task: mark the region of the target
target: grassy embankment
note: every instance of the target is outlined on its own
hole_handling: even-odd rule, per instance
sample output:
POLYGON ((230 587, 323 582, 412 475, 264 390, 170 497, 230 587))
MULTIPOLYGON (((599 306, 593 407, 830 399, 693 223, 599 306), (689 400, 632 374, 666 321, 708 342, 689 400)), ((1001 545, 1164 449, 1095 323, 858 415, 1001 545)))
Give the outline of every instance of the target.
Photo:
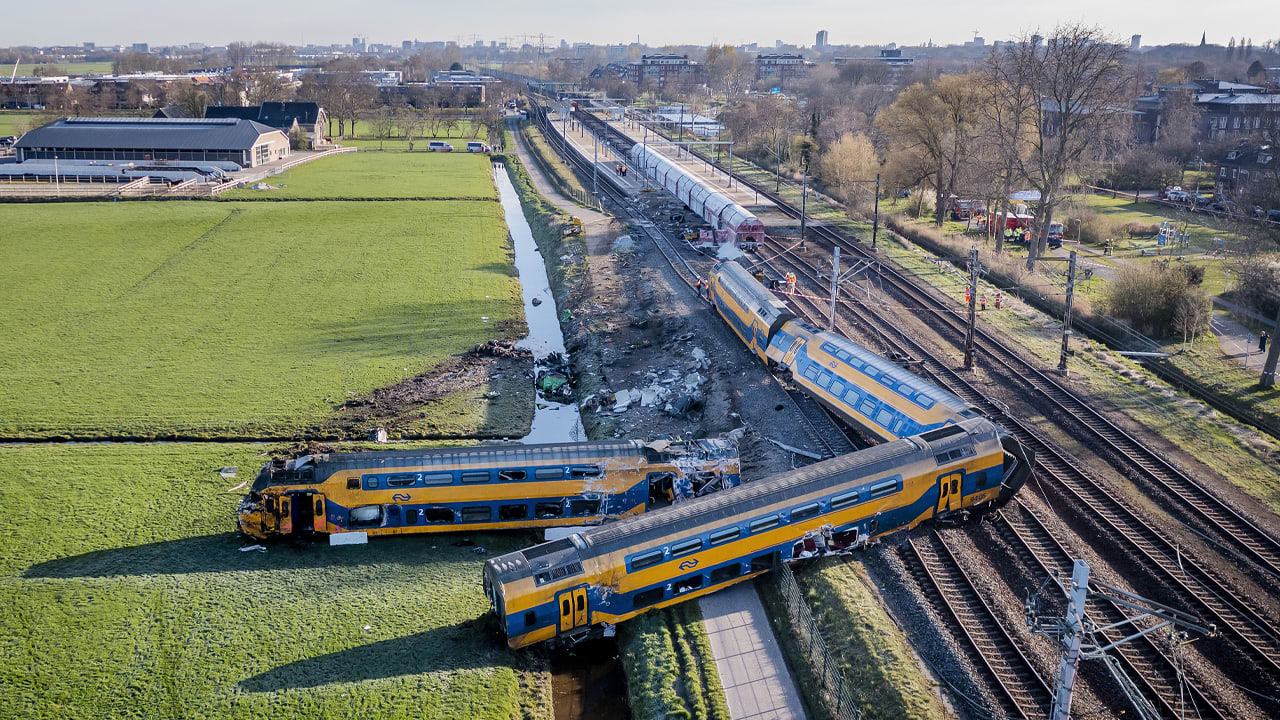
MULTIPOLYGON (((837 662, 846 687, 866 720, 940 720, 946 716, 934 684, 925 677, 907 639, 889 616, 861 565, 830 557, 797 569, 794 576, 830 653, 837 662)), ((818 720, 830 717, 830 712, 818 694, 819 676, 807 663, 805 648, 798 647, 784 620, 778 627, 780 644, 793 670, 811 716, 818 720)), ((775 618, 786 618, 785 600, 767 577, 761 584, 762 598, 775 618)))
MULTIPOLYGON (((520 336, 520 297, 500 205, 487 200, 426 202, 210 202, 35 204, 9 207, 0 249, 7 260, 0 268, 0 299, 8 310, 0 325, 0 435, 25 438, 82 437, 285 437, 317 431, 344 401, 418 374, 489 339, 520 336)), ((322 197, 346 176, 372 187, 371 197, 403 182, 407 192, 421 197, 453 188, 465 195, 494 194, 487 159, 424 155, 401 155, 380 181, 366 169, 348 176, 345 167, 364 167, 349 155, 321 160, 286 190, 322 197)), ((481 387, 426 408, 416 432, 425 436, 522 435, 529 412, 497 413, 481 387)))
POLYGON ((730 715, 699 608, 695 602, 687 602, 670 609, 649 613, 620 626, 618 640, 621 658, 626 673, 632 717, 638 720, 658 718, 690 718, 694 720, 729 720, 730 715))
POLYGON ((222 480, 218 467, 239 466, 242 480, 256 470, 263 446, 170 444, 0 447, 0 509, 9 520, 0 557, 0 601, 10 610, 0 614, 0 717, 58 720, 101 718, 422 718, 550 718, 549 677, 541 655, 509 652, 493 641, 482 621, 488 605, 481 589, 480 570, 486 556, 517 549, 535 540, 530 534, 468 535, 487 555, 454 545, 460 535, 376 540, 362 547, 270 545, 265 552, 241 552, 232 531, 236 494, 226 493, 238 480, 222 480))
POLYGON ((564 161, 551 147, 538 127, 529 121, 521 126, 520 133, 534 160, 548 181, 563 195, 580 204, 586 204, 588 192, 574 173, 564 161))

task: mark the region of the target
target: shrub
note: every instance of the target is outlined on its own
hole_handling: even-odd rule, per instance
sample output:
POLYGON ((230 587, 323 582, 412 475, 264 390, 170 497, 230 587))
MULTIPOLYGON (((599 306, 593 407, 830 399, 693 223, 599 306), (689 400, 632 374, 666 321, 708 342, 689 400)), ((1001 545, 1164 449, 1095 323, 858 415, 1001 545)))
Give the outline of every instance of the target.
POLYGON ((1207 305, 1208 301, 1203 289, 1191 281, 1193 273, 1169 268, 1166 261, 1143 264, 1129 264, 1118 269, 1104 296, 1104 303, 1109 313, 1128 322, 1142 332, 1155 337, 1168 337, 1185 332, 1190 333, 1202 330, 1201 315, 1207 323, 1207 314, 1189 312, 1188 308, 1201 308, 1207 305))

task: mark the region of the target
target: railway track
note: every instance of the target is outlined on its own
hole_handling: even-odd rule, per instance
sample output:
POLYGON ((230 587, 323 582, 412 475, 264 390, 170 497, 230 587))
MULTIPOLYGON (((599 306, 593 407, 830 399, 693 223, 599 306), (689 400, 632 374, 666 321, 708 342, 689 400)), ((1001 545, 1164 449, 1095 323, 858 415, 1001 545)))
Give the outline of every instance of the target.
MULTIPOLYGON (((1021 442, 1035 451, 1039 469, 1055 481, 1052 488, 1085 508, 1117 540, 1120 547, 1133 557, 1142 560, 1188 599, 1194 602, 1234 639, 1236 647, 1280 677, 1280 638, 1264 611, 1256 608, 1235 593, 1207 567, 1197 562, 1092 477, 1080 469, 1081 463, 1068 455, 1058 446, 1007 413, 1004 407, 986 396, 965 377, 933 356, 907 335, 891 329, 880 334, 882 341, 894 343, 897 351, 920 358, 922 368, 931 379, 993 416, 1003 416, 1002 424, 1021 442)), ((775 258, 787 258, 787 265, 816 283, 816 268, 801 259, 779 253, 775 258)), ((869 326, 877 324, 862 308, 848 305, 850 314, 869 326)), ((802 301, 816 306, 816 300, 791 296, 793 304, 802 301)))
MULTIPOLYGON (((1120 428, 1042 369, 1037 363, 1026 360, 1007 343, 979 325, 975 333, 975 353, 981 353, 997 363, 1008 375, 1033 393, 1049 401, 1059 412, 1054 414, 1057 421, 1068 419, 1073 423, 1073 431, 1094 437, 1113 453, 1118 461, 1146 482, 1167 501, 1198 519, 1217 536, 1216 544, 1238 559, 1280 582, 1280 542, 1149 447, 1120 428)), ((900 271, 883 263, 877 263, 875 273, 899 298, 934 314, 953 342, 963 343, 966 327, 955 314, 956 306, 950 300, 941 298, 924 283, 913 280, 900 271)), ((782 213, 794 218, 800 218, 800 211, 771 190, 722 166, 714 160, 690 148, 691 154, 731 176, 775 204, 782 213)), ((811 231, 856 258, 878 261, 878 256, 862 247, 861 243, 828 226, 812 224, 811 231)), ((635 142, 588 113, 581 113, 585 123, 601 126, 615 142, 625 147, 635 142)))
POLYGON ((951 619, 953 628, 964 641, 970 661, 987 675, 991 686, 999 691, 997 699, 1003 716, 1029 719, 1047 717, 1053 691, 1019 647, 1013 636, 1000 622, 956 557, 941 534, 936 532, 908 542, 905 562, 924 594, 939 613, 951 619))
MULTIPOLYGON (((876 332, 900 353, 921 359, 926 372, 970 403, 1007 418, 1015 436, 1036 451, 1045 472, 1072 498, 1083 505, 1124 548, 1157 569, 1173 586, 1200 605, 1233 639, 1235 646, 1271 672, 1280 671, 1280 648, 1274 628, 1258 610, 1236 596, 1212 572, 1188 560, 1180 550, 1112 496, 1109 491, 1079 470, 1079 463, 1008 414, 1003 406, 986 396, 964 378, 871 309, 845 303, 839 313, 841 321, 850 318, 876 332)), ((1021 378, 1021 371, 1030 371, 1040 379, 1039 391, 1070 415, 1072 409, 1092 410, 1063 387, 984 332, 978 333, 979 348, 1000 361, 1013 376, 1021 378)), ((1239 543, 1247 550, 1252 545, 1255 564, 1266 565, 1275 541, 1185 476, 1181 476, 1189 487, 1215 502, 1224 513, 1202 512, 1211 522, 1216 514, 1220 528, 1238 518, 1240 531, 1250 541, 1239 543)), ((955 311, 929 292, 916 287, 895 271, 881 266, 877 276, 902 296, 936 312, 944 320, 955 311)), ((1114 425, 1097 415, 1111 432, 1104 437, 1141 449, 1142 463, 1134 466, 1147 475, 1173 474, 1175 480, 1182 474, 1114 425)), ((815 267, 798 258, 778 253, 817 287, 822 287, 815 267)), ((874 258, 848 240, 838 237, 828 239, 858 257, 874 258)), ((781 211, 794 210, 773 193, 738 178, 776 203, 781 211)), ((625 145, 628 139, 610 128, 617 142, 625 145)), ((837 235, 821 225, 814 230, 821 235, 837 235)), ((808 299, 819 317, 825 317, 825 311, 808 299)), ((1145 674, 1149 669, 1136 667, 1136 673, 1145 674)), ((955 333, 956 321, 947 324, 955 333)), ((1123 457, 1124 449, 1115 447, 1123 457)))
MULTIPOLYGON (((771 380, 786 394, 801 420, 805 433, 816 447, 823 448, 826 459, 855 451, 859 447, 829 414, 814 401, 770 374, 771 380)), ((653 222, 633 207, 625 192, 614 186, 610 177, 605 174, 603 182, 597 183, 611 203, 617 214, 641 227, 650 238, 681 281, 696 292, 696 280, 705 274, 705 268, 695 268, 666 234, 656 227, 653 222)), ((592 174, 592 164, 567 145, 563 138, 550 124, 544 111, 534 104, 537 123, 550 144, 575 170, 584 176, 592 174)))
MULTIPOLYGON (((1158 712, 1164 717, 1176 720, 1191 720, 1227 717, 1189 680, 1179 675, 1176 662, 1150 634, 1116 647, 1113 654, 1123 663, 1127 675, 1144 691, 1144 697, 1155 700, 1158 712)), ((1077 554, 1069 551, 1022 501, 1016 501, 1020 505, 1022 518, 1011 521, 1006 510, 994 514, 993 523, 998 535, 1006 541, 1027 567, 1037 567, 1046 575, 1056 574, 1062 578, 1070 577, 1077 554)), ((1086 601, 1086 615, 1096 625, 1102 627, 1123 621, 1127 615, 1122 607, 1096 594, 1091 594, 1086 601)), ((1097 633, 1106 642, 1114 642, 1124 637, 1121 632, 1102 630, 1097 633)))

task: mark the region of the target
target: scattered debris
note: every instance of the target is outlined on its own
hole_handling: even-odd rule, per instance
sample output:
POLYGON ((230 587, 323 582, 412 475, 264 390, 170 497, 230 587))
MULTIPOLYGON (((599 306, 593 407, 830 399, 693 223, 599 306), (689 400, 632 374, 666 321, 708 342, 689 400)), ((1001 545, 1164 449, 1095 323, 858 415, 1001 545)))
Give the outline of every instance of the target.
POLYGON ((232 467, 224 467, 220 469, 219 474, 224 479, 230 479, 236 477, 238 473, 238 467, 230 466, 232 467))
POLYGON ((630 235, 622 235, 615 239, 612 248, 613 253, 630 253, 635 251, 636 245, 630 235))
POLYGON ((486 549, 482 546, 478 546, 473 548, 472 552, 476 554, 480 554, 482 555, 486 553, 486 549))
POLYGON ((535 297, 531 300, 531 304, 536 307, 541 305, 543 301, 540 297, 535 297))
POLYGON ((615 393, 613 412, 623 412, 627 410, 631 402, 635 399, 631 390, 624 389, 615 393))
POLYGON ((513 342, 504 340, 492 339, 484 343, 478 345, 473 349, 473 354, 483 357, 512 357, 527 354, 530 352, 524 349, 517 348, 513 342))
POLYGON ((369 431, 368 438, 369 440, 380 444, 388 442, 388 432, 386 428, 381 426, 373 428, 369 431))
POLYGON ((257 551, 262 552, 266 552, 266 548, 262 545, 258 544, 253 544, 255 545, 245 546, 238 549, 242 552, 257 551))
POLYGON ((823 459, 821 455, 800 449, 777 441, 770 438, 766 438, 770 442, 779 447, 790 452, 815 460, 815 461, 823 459))
POLYGON ((704 404, 701 394, 693 393, 680 394, 676 399, 665 406, 664 411, 671 416, 679 418, 687 418, 692 414, 702 409, 704 404))

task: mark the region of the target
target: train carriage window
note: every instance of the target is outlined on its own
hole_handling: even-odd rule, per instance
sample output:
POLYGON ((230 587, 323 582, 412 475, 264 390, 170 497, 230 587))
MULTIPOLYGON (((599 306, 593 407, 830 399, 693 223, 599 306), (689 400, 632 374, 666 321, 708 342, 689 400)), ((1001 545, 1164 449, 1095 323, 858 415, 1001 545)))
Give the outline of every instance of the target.
POLYGON ((600 466, 590 465, 584 466, 575 466, 570 469, 570 477, 574 479, 601 477, 602 472, 600 466))
POLYGON ((524 625, 527 627, 531 627, 535 625, 537 621, 537 616, 535 611, 531 610, 524 613, 524 625))
POLYGON ((862 401, 859 407, 859 412, 866 417, 873 417, 877 405, 876 401, 870 398, 867 398, 862 401))
POLYGON ((965 431, 957 425, 952 424, 925 432, 920 435, 920 439, 930 443, 952 436, 965 433, 965 431))
POLYGON ((831 497, 831 507, 834 511, 857 503, 859 498, 857 491, 852 491, 831 497))
POLYGON ((817 384, 824 389, 829 387, 833 378, 830 374, 826 372, 822 372, 820 377, 817 381, 817 384))
POLYGON ((413 508, 409 508, 405 510, 404 519, 406 525, 416 525, 420 517, 420 511, 413 508))
POLYGON ((768 516, 751 522, 749 526, 750 530, 753 534, 766 531, 779 526, 781 521, 778 515, 768 516))
POLYGON ((633 597, 633 608, 637 609, 660 602, 664 596, 664 588, 658 587, 638 593, 633 597))
POLYGON ((795 509, 790 512, 790 521, 795 522, 807 519, 818 515, 820 510, 820 504, 815 502, 795 509))
POLYGON ((508 469, 499 471, 499 481, 522 481, 526 479, 527 475, 526 470, 508 469))
POLYGON ((875 367, 870 365, 866 365, 863 369, 864 374, 868 377, 872 379, 877 379, 880 375, 880 370, 875 367))
POLYGON ((896 479, 890 479, 875 483, 869 489, 869 494, 872 499, 883 497, 894 493, 897 489, 898 483, 896 479))
POLYGON ((830 394, 837 398, 841 397, 843 395, 845 387, 844 383, 838 380, 834 380, 829 389, 830 394))
POLYGON ((894 423, 892 428, 892 432, 896 435, 901 435, 901 431, 903 427, 905 422, 905 418, 898 418, 894 423))
POLYGON ((556 480, 564 478, 564 469, 558 467, 556 468, 541 468, 535 469, 534 475, 536 480, 556 480))
POLYGON ((885 409, 881 409, 876 416, 876 422, 883 427, 888 428, 892 424, 893 418, 893 414, 885 409))
POLYGON ((736 562, 732 564, 712 570, 710 574, 710 583, 716 584, 730 580, 737 577, 741 574, 741 564, 736 562))
POLYGON ((569 514, 574 516, 585 515, 594 515, 599 514, 601 506, 601 500, 590 500, 580 499, 578 500, 571 500, 569 508, 569 514))
POLYGON ((679 594, 691 591, 702 587, 703 583, 703 575, 696 575, 678 580, 673 584, 673 594, 679 594))
POLYGON ((635 571, 656 565, 664 560, 666 554, 661 550, 653 550, 633 557, 631 563, 631 570, 635 571))
POLYGON ((774 553, 766 553, 752 558, 750 564, 750 572, 756 572, 767 571, 774 567, 774 553))
POLYGON ((845 402, 854 407, 861 399, 861 394, 857 388, 850 388, 845 394, 845 402))
POLYGON ((389 524, 394 524, 400 522, 401 508, 397 505, 391 505, 386 508, 387 517, 389 524))
POLYGON ((689 540, 680 542, 672 545, 670 550, 672 559, 700 551, 703 547, 703 541, 700 537, 689 540))
POLYGON ((819 375, 819 371, 815 365, 809 364, 802 372, 803 376, 811 380, 816 380, 819 375))
POLYGON ((376 476, 365 476, 366 489, 377 489, 379 486, 379 478, 376 476))
POLYGON ((431 523, 450 523, 454 522, 454 511, 449 508, 427 508, 424 512, 426 522, 431 523))
POLYGON ((381 505, 370 505, 351 509, 349 513, 349 524, 353 527, 375 527, 381 525, 383 516, 383 509, 381 505))
POLYGON ((481 507, 467 507, 462 509, 461 514, 462 522, 489 522, 492 518, 492 508, 487 506, 481 507))
POLYGON ((499 507, 499 519, 504 521, 521 520, 526 519, 528 515, 528 506, 523 504, 504 505, 499 507))
POLYGON ((360 482, 359 478, 352 477, 347 479, 347 486, 346 486, 348 490, 355 490, 360 488, 360 482))
POLYGON ((738 539, 742 531, 737 527, 732 527, 711 533, 709 537, 710 545, 715 546, 738 539))
POLYGON ((462 472, 461 479, 463 483, 479 483, 488 482, 491 478, 489 471, 482 471, 478 472, 462 472))
POLYGON ((387 479, 387 485, 390 487, 406 487, 414 485, 416 481, 416 476, 411 474, 398 474, 394 475, 390 475, 387 479))
POLYGON ((535 507, 535 518, 542 519, 560 517, 564 514, 564 509, 562 503, 537 503, 535 507))
POLYGON ((423 475, 423 484, 426 486, 448 485, 453 483, 454 477, 452 473, 433 473, 423 475))

